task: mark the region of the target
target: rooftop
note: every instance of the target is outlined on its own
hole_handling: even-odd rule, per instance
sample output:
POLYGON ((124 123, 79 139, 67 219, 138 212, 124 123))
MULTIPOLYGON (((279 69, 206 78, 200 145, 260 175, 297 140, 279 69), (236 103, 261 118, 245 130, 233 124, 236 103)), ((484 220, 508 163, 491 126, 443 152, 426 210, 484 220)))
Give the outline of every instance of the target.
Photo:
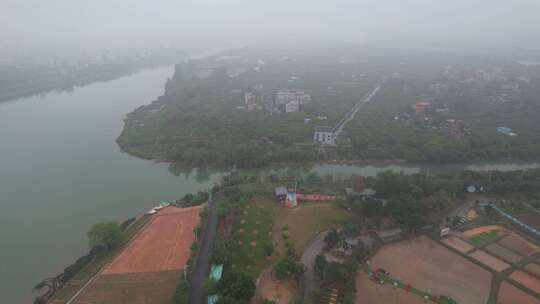
POLYGON ((315 128, 315 132, 327 132, 329 133, 333 132, 333 127, 325 126, 316 126, 315 128))

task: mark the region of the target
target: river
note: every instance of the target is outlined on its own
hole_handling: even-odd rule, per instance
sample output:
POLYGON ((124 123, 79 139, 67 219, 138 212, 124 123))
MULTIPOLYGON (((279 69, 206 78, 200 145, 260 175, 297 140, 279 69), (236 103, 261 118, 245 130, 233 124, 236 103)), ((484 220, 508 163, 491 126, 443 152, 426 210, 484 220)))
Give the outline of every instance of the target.
MULTIPOLYGON (((167 165, 139 159, 120 152, 115 141, 121 130, 125 115, 140 105, 147 104, 163 93, 164 83, 173 73, 172 67, 144 71, 118 79, 77 88, 73 92, 51 93, 0 104, 0 238, 0 293, 3 304, 31 303, 33 296, 32 287, 45 277, 55 275, 88 250, 85 234, 93 223, 111 220, 121 221, 144 212, 160 200, 177 198, 187 193, 210 188, 223 174, 205 170, 177 171, 177 175, 171 174, 167 165)), ((267 168, 253 171, 262 174, 275 171, 286 174, 315 173, 342 176, 354 174, 369 176, 388 170, 410 174, 425 170, 459 170, 465 167, 474 170, 514 170, 540 167, 537 163, 483 164, 447 166, 387 165, 377 166, 317 165, 307 168, 267 168)))
POLYGON ((85 234, 91 225, 97 222, 111 220, 121 221, 142 213, 159 200, 177 198, 183 194, 211 187, 220 178, 220 174, 197 175, 195 171, 191 174, 175 176, 169 172, 167 164, 160 164, 135 158, 119 151, 115 141, 121 130, 125 115, 137 107, 150 102, 163 93, 165 80, 173 74, 173 67, 145 71, 129 76, 106 82, 92 84, 69 92, 55 93, 27 98, 0 104, 0 245, 0 302, 9 304, 30 303, 33 298, 32 287, 45 277, 54 275, 87 251, 88 247, 85 234))

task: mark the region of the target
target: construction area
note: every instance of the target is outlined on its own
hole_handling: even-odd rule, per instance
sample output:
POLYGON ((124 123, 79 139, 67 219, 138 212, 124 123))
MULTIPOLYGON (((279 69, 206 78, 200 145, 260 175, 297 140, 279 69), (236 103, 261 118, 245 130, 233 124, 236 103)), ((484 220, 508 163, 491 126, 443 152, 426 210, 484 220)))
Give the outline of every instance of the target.
POLYGON ((118 256, 99 273, 88 287, 84 289, 74 303, 84 304, 97 303, 104 304, 143 303, 171 303, 177 285, 182 275, 182 271, 185 266, 190 255, 190 248, 195 238, 194 230, 199 223, 201 207, 180 208, 172 207, 166 207, 157 212, 150 221, 118 256))

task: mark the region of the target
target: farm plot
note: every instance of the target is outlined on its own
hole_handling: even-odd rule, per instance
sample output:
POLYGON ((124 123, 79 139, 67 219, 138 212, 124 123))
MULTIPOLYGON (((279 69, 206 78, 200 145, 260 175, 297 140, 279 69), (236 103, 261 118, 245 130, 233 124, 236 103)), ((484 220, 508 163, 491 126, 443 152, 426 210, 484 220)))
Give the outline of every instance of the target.
POLYGON ((463 253, 465 253, 471 251, 475 247, 470 244, 464 241, 457 237, 452 236, 442 240, 442 242, 455 249, 463 253))
POLYGON ((264 197, 256 197, 243 204, 240 208, 232 230, 231 245, 231 252, 230 261, 233 268, 241 270, 255 277, 258 276, 263 269, 271 263, 267 258, 268 254, 271 253, 272 244, 271 237, 275 204, 274 200, 264 197))
POLYGON ((436 243, 425 236, 414 239, 391 244, 383 247, 372 260, 372 268, 383 268, 389 271, 393 277, 400 278, 403 283, 411 285, 422 290, 431 290, 433 295, 446 295, 451 297, 459 303, 482 304, 487 303, 491 285, 491 273, 461 256, 436 243))
POLYGON ((525 268, 526 270, 534 274, 538 277, 540 278, 540 264, 532 263, 530 263, 525 266, 525 268))
POLYGON ((356 304, 370 304, 374 303, 395 304, 421 304, 425 303, 423 299, 417 295, 416 295, 401 288, 394 287, 387 284, 381 285, 369 278, 368 274, 362 271, 358 273, 356 281, 356 289, 357 289, 355 301, 356 304))
POLYGON ((509 283, 507 282, 503 282, 500 287, 498 297, 497 304, 514 304, 518 303, 521 304, 540 304, 540 300, 530 295, 509 283))
POLYGON ((521 214, 516 216, 516 218, 530 226, 537 228, 537 229, 540 228, 540 214, 536 213, 527 213, 525 214, 521 214))
POLYGON ((285 243, 281 235, 284 227, 286 227, 290 234, 290 236, 295 242, 297 255, 302 255, 304 250, 309 242, 320 232, 334 228, 342 227, 341 226, 352 219, 352 214, 344 209, 337 206, 333 203, 317 203, 314 202, 302 205, 301 207, 293 209, 282 207, 277 210, 275 219, 274 234, 274 241, 277 245, 276 250, 283 255, 285 254, 285 243))
POLYGON ((477 250, 468 255, 481 263, 485 265, 498 272, 499 272, 503 271, 509 267, 510 267, 510 265, 499 259, 481 250, 477 250))
POLYGON ((510 276, 510 278, 516 281, 522 285, 533 291, 534 291, 539 294, 540 294, 540 279, 537 278, 526 273, 522 271, 514 271, 510 276))
POLYGON ((522 259, 522 257, 516 253, 510 250, 495 243, 485 246, 485 250, 492 254, 512 263, 516 263, 522 259))
POLYGON ((530 256, 538 252, 539 252, 539 248, 535 245, 528 241, 522 237, 514 233, 509 235, 498 241, 499 244, 520 254, 524 256, 530 256))
POLYGON ((141 272, 150 272, 176 270, 183 268, 189 257, 190 253, 190 248, 195 238, 194 229, 200 221, 199 213, 202 207, 181 208, 167 207, 154 216, 151 222, 103 272, 103 274, 115 274, 141 272))
POLYGON ((164 272, 141 273, 122 274, 100 275, 75 303, 80 304, 91 304, 95 303, 104 304, 145 304, 149 303, 158 304, 167 304, 172 303, 172 301, 176 287, 181 275, 181 271, 162 271, 164 272))

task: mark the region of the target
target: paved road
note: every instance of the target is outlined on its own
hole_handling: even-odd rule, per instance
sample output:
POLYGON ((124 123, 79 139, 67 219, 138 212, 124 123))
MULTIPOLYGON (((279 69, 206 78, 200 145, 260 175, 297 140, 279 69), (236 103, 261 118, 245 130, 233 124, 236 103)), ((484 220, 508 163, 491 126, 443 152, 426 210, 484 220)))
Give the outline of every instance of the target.
POLYGON ((208 220, 206 229, 202 240, 198 258, 193 275, 191 277, 191 283, 189 299, 189 304, 201 304, 206 303, 204 298, 205 296, 204 285, 211 266, 211 251, 217 232, 218 221, 217 206, 213 199, 210 199, 208 206, 208 220))
POLYGON ((333 132, 334 132, 336 138, 340 135, 347 123, 354 119, 355 115, 360 109, 363 105, 369 102, 378 92, 381 88, 384 82, 383 80, 383 83, 379 84, 374 90, 363 99, 352 107, 352 108, 344 117, 334 128, 333 132))
POLYGON ((304 274, 304 303, 312 303, 311 299, 315 285, 315 280, 314 265, 317 255, 321 253, 325 245, 324 240, 328 232, 322 232, 311 242, 304 252, 301 258, 301 262, 306 266, 306 270, 304 274))

